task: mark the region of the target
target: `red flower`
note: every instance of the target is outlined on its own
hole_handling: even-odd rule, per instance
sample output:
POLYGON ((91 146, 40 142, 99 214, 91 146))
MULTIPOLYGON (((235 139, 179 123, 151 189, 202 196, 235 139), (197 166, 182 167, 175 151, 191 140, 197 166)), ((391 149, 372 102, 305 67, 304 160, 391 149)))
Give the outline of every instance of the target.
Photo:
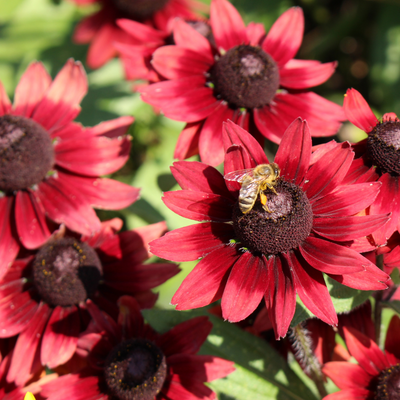
POLYGON ((386 113, 382 118, 382 123, 378 120, 360 93, 354 89, 348 89, 344 101, 343 107, 349 121, 368 134, 368 138, 354 145, 356 156, 351 170, 351 176, 346 180, 377 180, 383 184, 379 194, 369 208, 369 214, 392 213, 391 218, 383 227, 372 234, 376 244, 380 246, 385 245, 390 236, 396 231, 400 231, 400 187, 399 183, 400 167, 400 156, 398 152, 398 147, 400 122, 395 113, 386 113))
POLYGON ((98 68, 117 55, 117 51, 113 44, 117 42, 136 44, 127 33, 120 29, 116 23, 117 19, 126 18, 136 21, 146 30, 145 26, 159 30, 167 34, 171 34, 168 24, 173 17, 196 18, 195 9, 204 10, 204 5, 194 0, 127 0, 71 0, 80 5, 98 3, 102 6, 99 11, 83 20, 76 28, 73 39, 78 43, 90 43, 87 59, 88 66, 92 68, 98 68))
POLYGON ((134 230, 115 234, 122 226, 122 220, 116 219, 102 223, 102 230, 94 236, 77 238, 72 235, 64 236, 57 234, 33 256, 20 260, 16 260, 0 283, 0 337, 10 337, 19 334, 13 359, 7 379, 20 385, 25 383, 41 364, 53 368, 68 361, 75 353, 79 335, 89 322, 85 307, 89 297, 102 308, 116 317, 119 312, 115 302, 122 294, 130 294, 137 299, 141 307, 148 308, 153 306, 158 296, 150 290, 177 274, 179 268, 173 263, 142 264, 149 257, 148 242, 160 236, 166 229, 166 224, 162 222, 134 230))
POLYGON ((102 123, 92 128, 85 128, 72 121, 80 111, 79 103, 87 90, 86 75, 80 63, 69 60, 53 82, 41 63, 33 62, 23 75, 16 89, 13 107, 0 81, 0 149, 2 157, 0 168, 0 191, 4 193, 0 200, 0 214, 2 222, 0 233, 0 279, 17 255, 21 244, 28 249, 37 248, 47 240, 55 228, 53 221, 58 224, 63 223, 70 229, 88 236, 101 228, 100 221, 93 208, 120 209, 128 206, 137 199, 139 190, 111 179, 99 179, 99 175, 109 174, 121 168, 129 157, 130 145, 129 137, 124 134, 133 121, 133 117, 123 117, 102 123))
POLYGON ((167 117, 188 123, 178 141, 175 151, 175 158, 183 159, 199 153, 203 162, 216 166, 223 161, 222 122, 230 119, 252 132, 260 139, 264 136, 275 143, 279 143, 287 126, 299 116, 307 120, 315 136, 327 136, 335 134, 345 116, 341 107, 313 93, 303 90, 324 83, 333 73, 336 66, 335 62, 323 64, 317 61, 293 59, 301 44, 304 27, 303 11, 297 7, 289 9, 275 22, 267 36, 257 23, 246 27, 236 9, 227 0, 212 0, 210 21, 215 47, 206 38, 182 21, 175 24, 174 33, 175 46, 165 46, 154 52, 152 65, 167 81, 153 84, 141 90, 143 100, 162 110, 167 117))
POLYGON ((232 362, 216 357, 196 354, 211 331, 212 325, 206 317, 197 317, 182 323, 161 335, 155 332, 149 325, 145 324, 134 299, 124 295, 119 301, 120 313, 117 325, 112 319, 101 313, 92 303, 88 302, 88 307, 96 326, 95 332, 83 336, 79 341, 79 346, 87 352, 95 371, 90 373, 72 374, 64 376, 44 386, 41 395, 50 400, 65 398, 70 400, 87 399, 161 399, 177 400, 188 399, 210 400, 216 398, 215 393, 203 383, 224 377, 234 370, 232 362))
POLYGON ((358 361, 358 365, 348 362, 329 362, 323 367, 323 371, 342 391, 327 395, 323 400, 350 400, 393 399, 398 398, 400 379, 400 353, 398 343, 400 332, 400 318, 395 315, 392 319, 388 329, 385 344, 385 351, 384 353, 372 339, 353 328, 343 328, 345 336, 346 344, 351 355, 358 361))
MULTIPOLYGON (((184 217, 199 221, 210 221, 175 230, 151 243, 151 251, 160 257, 177 261, 201 260, 184 281, 172 299, 178 310, 190 309, 205 306, 222 297, 223 318, 235 322, 244 319, 256 308, 264 297, 277 338, 285 336, 295 311, 296 292, 307 308, 324 322, 332 325, 338 322, 324 279, 323 273, 343 284, 360 290, 377 290, 387 288, 384 282, 390 278, 372 263, 355 251, 348 247, 351 241, 374 231, 386 221, 389 216, 353 216, 370 204, 379 192, 380 183, 368 183, 340 186, 352 162, 353 154, 348 144, 331 142, 330 149, 317 159, 311 156, 311 139, 307 123, 298 119, 287 129, 275 158, 282 174, 275 187, 277 194, 267 189, 267 212, 258 199, 250 212, 243 214, 238 205, 238 192, 241 183, 228 181, 214 168, 198 162, 178 162, 170 169, 183 190, 165 193, 163 201, 171 210, 184 217)), ((225 174, 270 163, 256 140, 240 127, 229 121, 224 128, 225 158, 225 174)))

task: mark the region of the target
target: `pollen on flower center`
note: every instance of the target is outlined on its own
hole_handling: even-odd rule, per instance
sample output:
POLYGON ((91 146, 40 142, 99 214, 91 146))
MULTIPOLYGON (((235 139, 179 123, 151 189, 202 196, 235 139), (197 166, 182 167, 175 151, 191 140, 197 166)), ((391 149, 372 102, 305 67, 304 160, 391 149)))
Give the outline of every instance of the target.
POLYGON ((72 238, 65 238, 53 241, 43 246, 35 257, 33 265, 33 273, 34 283, 42 299, 52 306, 69 306, 80 303, 93 295, 97 289, 102 272, 102 265, 96 253, 90 246, 85 243, 72 238))
POLYGON ((41 182, 52 167, 54 163, 54 150, 50 136, 41 125, 30 119, 19 116, 9 115, 0 116, 0 190, 6 192, 12 192, 18 190, 26 189, 41 182))
POLYGON ((135 20, 141 20, 151 18, 154 13, 160 10, 167 4, 169 0, 112 0, 115 6, 123 15, 125 17, 135 20))
POLYGON ((277 65, 271 56, 258 47, 247 45, 239 45, 227 51, 216 63, 210 71, 210 81, 214 87, 214 93, 216 97, 227 101, 230 106, 234 108, 247 108, 249 109, 261 107, 269 104, 274 97, 279 86, 279 71, 277 65))
POLYGON ((104 366, 104 373, 106 382, 113 399, 126 400, 153 400, 162 388, 167 372, 167 366, 165 357, 161 350, 153 343, 146 339, 137 338, 124 341, 113 349, 108 356, 104 366))
POLYGON ((382 371, 378 377, 378 381, 374 395, 373 400, 400 400, 400 364, 397 364, 382 371))
POLYGON ((237 237, 243 245, 245 247, 254 252, 258 252, 267 255, 273 255, 291 250, 296 248, 307 238, 311 231, 313 222, 313 215, 311 206, 307 197, 301 189, 295 184, 280 180, 275 187, 277 194, 268 189, 264 192, 267 196, 267 206, 270 212, 266 211, 258 198, 250 212, 243 214, 239 207, 238 203, 234 206, 232 219, 235 232, 237 237))
POLYGON ((396 120, 397 121, 387 121, 377 125, 369 135, 367 140, 368 152, 373 161, 380 169, 382 173, 389 173, 394 176, 400 176, 400 121, 396 120))

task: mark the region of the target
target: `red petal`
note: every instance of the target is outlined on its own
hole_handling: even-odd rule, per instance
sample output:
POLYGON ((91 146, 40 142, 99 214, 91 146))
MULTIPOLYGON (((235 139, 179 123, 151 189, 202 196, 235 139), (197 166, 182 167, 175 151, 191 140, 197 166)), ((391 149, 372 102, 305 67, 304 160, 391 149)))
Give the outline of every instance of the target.
POLYGON ((315 315, 320 319, 330 325, 337 325, 338 321, 336 313, 331 300, 330 295, 326 286, 322 273, 316 270, 303 261, 303 260, 299 253, 289 253, 288 255, 282 254, 286 259, 292 270, 296 291, 306 307, 315 315))
POLYGON ((378 120, 361 94, 357 90, 353 89, 348 89, 345 96, 343 106, 344 111, 348 120, 356 126, 364 131, 368 133, 378 124, 378 120))
POLYGON ((292 7, 280 16, 276 21, 271 28, 262 44, 263 50, 272 56, 273 59, 277 62, 278 66, 282 66, 295 56, 302 42, 304 31, 304 17, 302 9, 299 7, 292 7))
POLYGON ((181 382, 179 375, 172 375, 172 377, 167 379, 163 386, 161 390, 162 398, 173 400, 216 400, 216 395, 210 388, 206 386, 202 383, 196 380, 192 379, 185 380, 181 382))
POLYGON ((203 76, 211 67, 214 63, 214 60, 210 53, 203 53, 174 45, 159 47, 153 54, 152 63, 153 67, 164 77, 171 80, 194 76, 198 75, 203 76))
MULTIPOLYGON (((73 42, 82 44, 85 43, 89 43, 95 36, 107 18, 106 15, 106 10, 102 9, 100 11, 88 16, 78 23, 73 34, 73 42)), ((87 3, 97 2, 97 0, 73 0, 79 4, 80 2, 87 3)))
POLYGON ((72 230, 86 235, 90 235, 101 228, 100 222, 94 211, 87 202, 78 192, 73 190, 72 187, 65 185, 58 179, 51 178, 42 182, 39 186, 37 193, 44 207, 49 218, 58 223, 63 223, 72 230))
POLYGON ((14 381, 17 386, 23 386, 32 376, 37 370, 40 365, 39 356, 39 348, 42 335, 44 331, 45 325, 51 313, 51 309, 45 303, 41 302, 28 328, 20 334, 17 340, 7 378, 8 383, 14 381))
POLYGON ((68 170, 82 175, 95 176, 110 174, 118 170, 125 164, 129 157, 130 147, 130 141, 128 137, 110 138, 102 136, 98 137, 89 137, 85 135, 82 139, 62 140, 55 145, 56 160, 56 164, 68 170))
POLYGON ((65 363, 74 355, 76 348, 80 331, 80 319, 77 306, 65 307, 58 306, 54 308, 45 330, 43 337, 41 348, 41 361, 43 365, 47 365, 48 368, 52 369, 60 365, 65 363))
POLYGON ((174 152, 174 158, 181 160, 188 158, 199 153, 198 144, 199 140, 199 136, 203 125, 203 121, 199 122, 188 123, 185 127, 181 132, 178 139, 174 152))
POLYGON ((51 133, 74 119, 80 109, 79 104, 82 99, 87 92, 88 85, 87 81, 86 74, 80 62, 74 62, 71 58, 60 71, 50 86, 41 102, 36 107, 31 117, 51 133))
POLYGON ((195 192, 187 190, 181 190, 183 191, 165 192, 162 200, 169 209, 182 216, 194 220, 203 221, 226 222, 232 220, 232 204, 231 200, 221 196, 204 192, 195 192))
POLYGON ((259 305, 267 289, 267 269, 262 258, 253 256, 250 252, 243 254, 233 266, 226 284, 222 298, 221 305, 224 319, 233 322, 238 322, 249 316, 259 305))
POLYGON ((309 199, 314 201, 326 195, 334 190, 341 183, 347 172, 353 160, 354 154, 348 144, 349 143, 339 144, 316 162, 307 172, 304 183, 302 187, 309 199), (325 179, 320 179, 322 175, 325 179))
POLYGON ((162 335, 157 339, 157 343, 162 349, 164 354, 168 357, 174 354, 183 354, 181 353, 193 354, 197 353, 211 331, 212 327, 212 323, 209 321, 208 317, 200 316, 181 323, 175 326, 167 332, 162 335))
POLYGON ((132 43, 136 44, 137 43, 143 44, 156 43, 159 45, 163 45, 168 35, 164 32, 156 29, 149 25, 144 24, 130 19, 119 19, 115 22, 118 26, 130 35, 130 39, 133 39, 132 43))
POLYGON ((15 90, 14 103, 14 109, 13 114, 24 116, 30 118, 37 105, 43 98, 52 81, 50 76, 41 62, 33 61, 28 67, 22 76, 15 90))
POLYGON ((323 366, 322 371, 328 377, 341 389, 362 388, 367 389, 371 383, 371 376, 367 374, 361 366, 349 363, 350 362, 328 362, 323 366))
POLYGON ((15 207, 15 217, 19 238, 24 246, 29 249, 34 249, 39 247, 47 241, 51 234, 48 228, 45 217, 45 211, 42 205, 34 193, 28 190, 17 191, 15 207))
POLYGON ((189 261, 198 259, 204 257, 211 252, 218 249, 222 249, 234 236, 233 228, 229 225, 220 223, 202 223, 193 225, 174 230, 165 234, 162 238, 155 240, 151 243, 151 252, 159 257, 169 260, 176 261, 189 261))
POLYGON ((289 61, 280 71, 280 85, 290 89, 305 89, 322 84, 332 76, 338 63, 336 62, 332 62, 323 64, 321 63, 314 63, 300 67, 292 67, 289 61))
POLYGON ((269 318, 274 328, 276 340, 285 337, 295 312, 296 304, 296 292, 292 274, 289 266, 284 258, 274 256, 267 262, 268 280, 269 284, 266 292, 264 296, 269 318))
POLYGON ((174 177, 183 190, 188 190, 206 192, 212 194, 218 194, 225 197, 230 198, 230 192, 226 189, 225 181, 221 173, 214 168, 206 164, 194 161, 190 162, 180 161, 182 162, 175 162, 171 168, 172 173, 174 177))
POLYGON ((12 106, 8 96, 6 92, 2 83, 0 81, 0 116, 10 113, 12 106))
POLYGON ((134 298, 130 296, 121 296, 118 301, 119 312, 118 319, 118 324, 121 328, 123 339, 135 337, 142 337, 144 330, 144 321, 138 304, 134 298))
POLYGON ((364 236, 366 236, 374 232, 389 220, 390 214, 385 215, 350 216, 339 217, 335 216, 332 218, 314 218, 313 227, 313 231, 326 238, 336 241, 345 241, 354 240, 364 236))
POLYGON ((248 42, 245 26, 241 16, 234 6, 225 0, 214 0, 211 2, 210 17, 210 22, 213 34, 218 50, 223 49, 226 51, 234 47, 248 42))
POLYGON ((110 138, 117 138, 126 134, 128 129, 134 121, 134 118, 130 116, 124 116, 111 120, 102 122, 97 125, 93 127, 87 128, 83 131, 86 133, 95 136, 104 136, 110 138))
POLYGON ((213 251, 202 259, 184 280, 173 297, 171 303, 177 305, 176 309, 180 310, 198 308, 207 305, 220 298, 227 278, 226 273, 232 266, 240 256, 235 247, 226 246, 226 247, 213 251))
POLYGON ((346 344, 350 353, 358 362, 365 371, 372 376, 378 376, 380 372, 390 366, 383 352, 373 340, 351 327, 343 327, 346 344))
POLYGON ((0 279, 4 276, 11 264, 17 256, 20 247, 16 237, 18 237, 12 215, 14 212, 13 208, 14 196, 5 196, 0 199, 0 215, 2 223, 0 231, 0 279))
POLYGON ((211 115, 204 122, 199 138, 199 153, 202 161, 213 166, 216 166, 222 163, 224 159, 223 134, 223 123, 229 119, 233 118, 234 110, 233 110, 223 103, 219 103, 219 105, 211 115))
MULTIPOLYGON (((227 121, 227 122, 223 124, 223 134, 224 148, 226 152, 230 146, 235 145, 241 145, 247 154, 247 156, 244 160, 244 168, 252 168, 260 164, 269 163, 268 159, 262 147, 252 135, 238 125, 231 121, 227 121), (248 159, 250 163, 247 161, 248 159)), ((224 173, 231 172, 226 167, 224 173)))
POLYGON ((312 203, 312 207, 314 216, 334 217, 339 216, 353 215, 365 209, 374 201, 380 190, 381 186, 380 182, 367 182, 369 183, 364 183, 341 186, 326 196, 312 203))
POLYGON ((181 47, 185 47, 194 51, 201 54, 203 57, 207 57, 208 61, 210 65, 214 64, 214 59, 210 42, 203 35, 198 32, 187 23, 180 19, 176 19, 174 22, 173 35, 175 44, 181 47))
POLYGON ((246 28, 246 30, 247 36, 249 40, 249 44, 252 46, 258 46, 263 38, 264 38, 266 33, 265 30, 264 26, 262 23, 258 23, 250 22, 246 28))
POLYGON ((115 236, 117 232, 121 230, 123 226, 123 221, 119 218, 113 218, 113 219, 106 221, 101 222, 101 230, 97 233, 93 235, 89 236, 82 236, 80 240, 88 243, 91 247, 96 248, 101 246, 105 242, 111 239, 115 236))
POLYGON ((398 345, 398 341, 400 336, 400 318, 396 315, 394 315, 391 320, 389 326, 387 330, 387 333, 385 341, 385 351, 390 353, 394 355, 399 359, 400 359, 400 350, 398 345))
POLYGON ((308 237, 299 248, 302 255, 309 264, 316 269, 322 272, 340 275, 363 271, 365 270, 364 265, 369 263, 369 261, 356 252, 345 247, 325 240, 313 237, 308 237))
POLYGON ((284 134, 274 160, 279 166, 281 170, 281 176, 285 178, 285 180, 290 181, 298 185, 300 185, 309 167, 311 152, 311 137, 307 122, 298 118, 288 127, 284 134))

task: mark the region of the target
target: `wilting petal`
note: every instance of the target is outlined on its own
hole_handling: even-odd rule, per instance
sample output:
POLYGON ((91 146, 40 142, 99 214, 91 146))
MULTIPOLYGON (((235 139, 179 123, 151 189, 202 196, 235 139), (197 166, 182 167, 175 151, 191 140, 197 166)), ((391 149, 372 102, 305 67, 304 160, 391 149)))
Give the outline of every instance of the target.
POLYGON ((296 290, 297 293, 304 304, 310 311, 320 319, 330 325, 337 325, 338 321, 336 313, 331 300, 330 295, 326 286, 322 273, 309 266, 302 258, 299 253, 289 253, 288 255, 284 254, 283 255, 287 260, 292 269, 296 290))
POLYGON ((304 30, 304 17, 302 9, 299 7, 292 7, 280 16, 276 21, 271 28, 262 44, 263 50, 272 56, 272 57, 277 63, 281 67, 294 57, 300 47, 303 38, 304 30))
POLYGON ((332 218, 315 218, 313 224, 313 231, 326 238, 336 241, 345 241, 354 240, 364 236, 366 236, 374 232, 389 220, 390 214, 384 215, 351 216, 342 216, 344 217, 335 216, 332 218))
POLYGON ((380 372, 390 366, 383 352, 373 340, 351 327, 345 327, 343 328, 346 344, 350 353, 358 362, 363 369, 369 374, 376 377, 380 372))
POLYGON ((181 310, 197 308, 207 305, 217 300, 221 297, 227 278, 226 273, 240 256, 235 247, 227 246, 221 249, 218 249, 210 253, 201 260, 192 271, 184 280, 173 297, 171 303, 177 305, 176 309, 181 310))
POLYGON ((368 104, 363 97, 357 90, 353 89, 348 89, 345 96, 343 106, 344 111, 346 115, 347 119, 359 128, 368 133, 378 124, 378 120, 372 111, 368 104))
POLYGON ((359 212, 365 209, 374 201, 380 190, 381 186, 381 182, 371 182, 367 183, 364 183, 341 186, 336 189, 328 195, 312 203, 313 214, 318 216, 329 217, 354 215, 359 212))
POLYGON ((223 49, 226 51, 234 47, 248 42, 245 26, 241 16, 234 6, 225 0, 214 0, 211 2, 210 17, 210 22, 215 40, 218 50, 223 49))
POLYGON ((363 388, 367 388, 371 381, 371 377, 361 366, 349 363, 350 362, 327 362, 323 367, 322 372, 326 375, 341 389, 363 388))
POLYGON ((193 318, 177 325, 159 337, 157 344, 162 348, 163 352, 167 357, 173 354, 180 353, 193 354, 197 353, 211 331, 212 327, 212 324, 207 317, 201 316, 199 317, 193 318))
POLYGON ((28 67, 22 76, 15 90, 14 103, 14 109, 13 114, 20 115, 28 118, 31 117, 33 111, 37 105, 42 99, 50 85, 52 81, 50 76, 41 62, 33 61, 28 67))
POLYGON ((252 313, 257 308, 261 301, 267 288, 267 267, 261 257, 254 256, 250 253, 244 253, 233 266, 224 290, 221 303, 223 318, 231 322, 238 322, 244 319, 252 313))
POLYGON ((18 236, 13 218, 14 209, 14 200, 13 196, 5 196, 0 199, 0 215, 1 219, 0 240, 0 279, 4 276, 11 264, 17 256, 20 247, 17 238, 18 236))
POLYGON ((15 203, 15 217, 19 238, 24 246, 29 249, 34 249, 39 247, 47 241, 51 234, 48 228, 45 217, 45 212, 43 206, 34 193, 28 190, 21 190, 17 192, 15 203))
POLYGON ((162 199, 166 206, 177 214, 190 219, 200 221, 204 221, 227 222, 231 220, 232 216, 232 204, 231 200, 221 196, 204 192, 197 192, 186 190, 170 192, 165 192, 162 199))
POLYGON ((312 63, 314 64, 300 67, 290 67, 288 62, 280 71, 280 85, 290 89, 306 89, 311 87, 320 85, 330 78, 335 71, 338 62, 331 62, 329 63, 312 63))
POLYGON ((287 129, 283 137, 280 145, 276 154, 274 162, 278 164, 281 170, 281 176, 285 178, 285 180, 290 181, 300 186, 306 172, 309 167, 311 151, 311 137, 307 122, 297 118, 287 129))
POLYGON ((43 337, 40 356, 42 364, 48 366, 48 368, 54 368, 65 363, 74 355, 78 341, 78 337, 80 329, 80 320, 78 310, 75 306, 69 307, 62 307, 59 306, 55 307, 47 324, 43 337))
POLYGON ((322 272, 340 275, 353 273, 355 272, 364 271, 364 265, 370 262, 369 261, 356 252, 345 247, 325 240, 313 237, 308 237, 302 244, 299 249, 305 260, 314 268, 322 272))
POLYGON ((264 296, 269 318, 273 326, 275 333, 275 337, 278 341, 281 337, 285 337, 295 312, 296 304, 296 292, 292 274, 289 266, 285 258, 274 256, 266 263, 268 274, 268 288, 264 296))
POLYGON ((152 253, 162 258, 173 261, 189 261, 198 259, 204 257, 211 252, 218 249, 222 249, 234 236, 233 228, 230 225, 221 223, 202 223, 193 225, 174 230, 167 233, 159 239, 152 241, 150 245, 152 253))

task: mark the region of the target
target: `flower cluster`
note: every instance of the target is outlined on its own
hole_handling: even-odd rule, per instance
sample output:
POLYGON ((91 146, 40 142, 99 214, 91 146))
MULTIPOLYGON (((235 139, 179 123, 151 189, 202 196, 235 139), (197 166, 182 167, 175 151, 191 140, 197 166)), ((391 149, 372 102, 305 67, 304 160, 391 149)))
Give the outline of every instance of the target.
MULTIPOLYGON (((323 399, 391 400, 400 398, 399 316, 394 315, 387 330, 384 352, 379 346, 384 307, 398 312, 400 252, 400 120, 392 111, 378 118, 359 91, 348 88, 342 106, 310 90, 334 76, 338 62, 296 59, 304 36, 305 18, 302 8, 293 7, 283 12, 267 31, 261 23, 246 23, 229 0, 210 0, 210 7, 193 0, 72 0, 79 6, 92 4, 94 12, 78 23, 72 38, 78 43, 88 43, 87 66, 98 69, 115 57, 145 102, 168 118, 185 123, 170 158, 179 159, 171 167, 172 175, 181 190, 165 190, 162 200, 171 213, 195 222, 173 230, 156 212, 135 230, 129 217, 141 191, 115 172, 130 165, 134 116, 122 116, 87 128, 78 121, 81 102, 88 90, 88 78, 81 62, 69 59, 53 80, 42 62, 32 61, 20 78, 11 103, 4 84, 0 85, 0 400, 20 400, 25 393, 40 399, 156 400, 214 400, 221 385, 231 398, 245 368, 260 380, 268 367, 254 371, 262 353, 249 360, 237 355, 234 346, 255 342, 277 348, 287 369, 290 351, 323 399), (198 261, 171 297, 176 310, 202 309, 181 315, 179 322, 167 321, 163 328, 147 323, 146 315, 154 315, 158 296, 157 289, 181 271, 179 263, 198 261), (366 138, 354 144, 335 136, 345 121, 364 131, 366 138), (210 318, 219 326, 235 330, 232 337, 214 328, 210 318), (327 393, 328 377, 341 391, 327 393), (222 378, 234 384, 209 383, 222 378)), ((144 198, 137 208, 150 206, 144 198)), ((238 399, 247 398, 239 389, 238 399)))

